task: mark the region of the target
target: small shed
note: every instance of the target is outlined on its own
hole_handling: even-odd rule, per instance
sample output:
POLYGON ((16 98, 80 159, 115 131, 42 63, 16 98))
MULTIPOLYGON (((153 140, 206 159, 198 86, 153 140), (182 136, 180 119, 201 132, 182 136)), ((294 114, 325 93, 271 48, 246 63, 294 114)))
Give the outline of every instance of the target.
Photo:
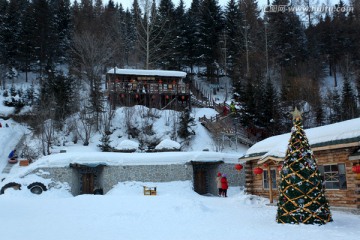
MULTIPOLYGON (((326 196, 331 207, 344 208, 359 211, 360 207, 360 173, 354 172, 355 167, 360 165, 360 118, 305 130, 306 135, 317 162, 318 167, 321 174, 326 191, 326 196)), ((247 150, 244 156, 240 158, 240 162, 244 162, 245 166, 246 182, 245 186, 248 193, 266 197, 272 202, 278 198, 279 173, 285 156, 290 137, 290 133, 271 137, 257 143, 247 150), (264 171, 259 171, 258 174, 253 173, 255 168, 260 168, 264 171)))
POLYGON ((190 87, 190 83, 186 77, 187 76, 186 72, 178 71, 156 70, 128 69, 121 69, 116 67, 109 70, 106 75, 106 86, 109 99, 115 109, 116 106, 123 106, 144 105, 148 107, 152 107, 162 109, 166 108, 178 110, 187 107, 191 108, 190 87))

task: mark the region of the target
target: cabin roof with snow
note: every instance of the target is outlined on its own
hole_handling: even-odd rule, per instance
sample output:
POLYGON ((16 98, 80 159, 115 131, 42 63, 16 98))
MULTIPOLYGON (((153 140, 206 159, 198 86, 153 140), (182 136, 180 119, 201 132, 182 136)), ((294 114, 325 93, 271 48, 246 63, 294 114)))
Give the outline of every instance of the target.
MULTIPOLYGON (((349 120, 328 125, 304 130, 308 139, 309 143, 312 148, 323 148, 331 146, 331 148, 337 148, 337 146, 351 145, 352 146, 360 146, 360 117, 355 119, 349 120)), ((291 133, 284 134, 270 137, 255 144, 250 148, 247 151, 244 156, 239 159, 242 160, 247 160, 258 159, 261 163, 261 160, 270 157, 279 159, 285 157, 286 152, 289 141, 291 133)))
POLYGON ((107 72, 107 74, 126 75, 148 76, 153 76, 168 77, 172 77, 185 78, 187 74, 186 72, 178 71, 158 70, 151 70, 131 69, 121 69, 116 67, 111 69, 107 72))

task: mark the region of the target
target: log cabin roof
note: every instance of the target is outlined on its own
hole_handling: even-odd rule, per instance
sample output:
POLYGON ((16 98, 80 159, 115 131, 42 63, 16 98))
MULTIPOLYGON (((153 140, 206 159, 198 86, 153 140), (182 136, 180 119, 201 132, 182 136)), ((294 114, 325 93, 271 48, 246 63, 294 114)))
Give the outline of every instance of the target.
POLYGON ((186 72, 178 71, 158 70, 152 70, 132 69, 124 69, 116 68, 115 66, 115 69, 113 68, 108 71, 107 74, 127 75, 140 76, 152 76, 171 77, 175 77, 182 78, 186 77, 187 73, 186 72))
MULTIPOLYGON (((304 130, 305 132, 312 150, 321 150, 360 146, 360 118, 354 119, 319 127, 307 129, 304 130)), ((244 156, 239 159, 242 160, 253 160, 257 159, 260 161, 265 160, 265 158, 272 157, 277 159, 286 157, 285 156, 290 137, 290 133, 274 136, 263 140, 255 144, 250 148, 247 151, 244 156)))

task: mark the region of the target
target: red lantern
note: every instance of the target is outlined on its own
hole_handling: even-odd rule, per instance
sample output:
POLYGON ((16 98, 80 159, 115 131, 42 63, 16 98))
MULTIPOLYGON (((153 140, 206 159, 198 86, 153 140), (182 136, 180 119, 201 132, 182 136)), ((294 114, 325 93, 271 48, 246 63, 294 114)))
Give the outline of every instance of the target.
POLYGON ((263 164, 264 168, 267 168, 269 166, 267 165, 269 164, 265 163, 263 164))
POLYGON ((243 169, 243 165, 239 164, 236 164, 235 167, 236 170, 239 171, 243 169))
POLYGON ((124 98, 124 94, 121 94, 121 97, 124 98))
POLYGON ((185 98, 185 96, 181 96, 181 99, 184 100, 185 98))
POLYGON ((277 169, 278 169, 279 173, 282 169, 282 165, 279 165, 277 169))
POLYGON ((169 96, 167 95, 164 97, 167 99, 169 99, 169 96))
POLYGON ((253 174, 258 174, 256 175, 261 174, 263 173, 263 169, 259 167, 255 167, 257 168, 254 168, 253 172, 255 173, 253 174))
POLYGON ((136 99, 139 97, 137 93, 135 96, 136 99))
POLYGON ((352 167, 352 171, 357 174, 359 174, 360 172, 360 165, 357 165, 352 167))

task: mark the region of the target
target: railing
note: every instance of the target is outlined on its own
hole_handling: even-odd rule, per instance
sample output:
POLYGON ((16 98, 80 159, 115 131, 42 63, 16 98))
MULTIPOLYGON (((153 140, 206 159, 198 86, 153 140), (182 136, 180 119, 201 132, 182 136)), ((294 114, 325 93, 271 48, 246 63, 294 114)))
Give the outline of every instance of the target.
POLYGON ((127 92, 139 93, 150 94, 157 93, 162 94, 160 93, 175 94, 190 94, 190 88, 189 84, 174 84, 154 83, 148 82, 145 84, 141 83, 127 82, 116 82, 115 84, 111 82, 109 83, 108 84, 108 90, 114 92, 114 91, 118 93, 129 93, 127 92))

